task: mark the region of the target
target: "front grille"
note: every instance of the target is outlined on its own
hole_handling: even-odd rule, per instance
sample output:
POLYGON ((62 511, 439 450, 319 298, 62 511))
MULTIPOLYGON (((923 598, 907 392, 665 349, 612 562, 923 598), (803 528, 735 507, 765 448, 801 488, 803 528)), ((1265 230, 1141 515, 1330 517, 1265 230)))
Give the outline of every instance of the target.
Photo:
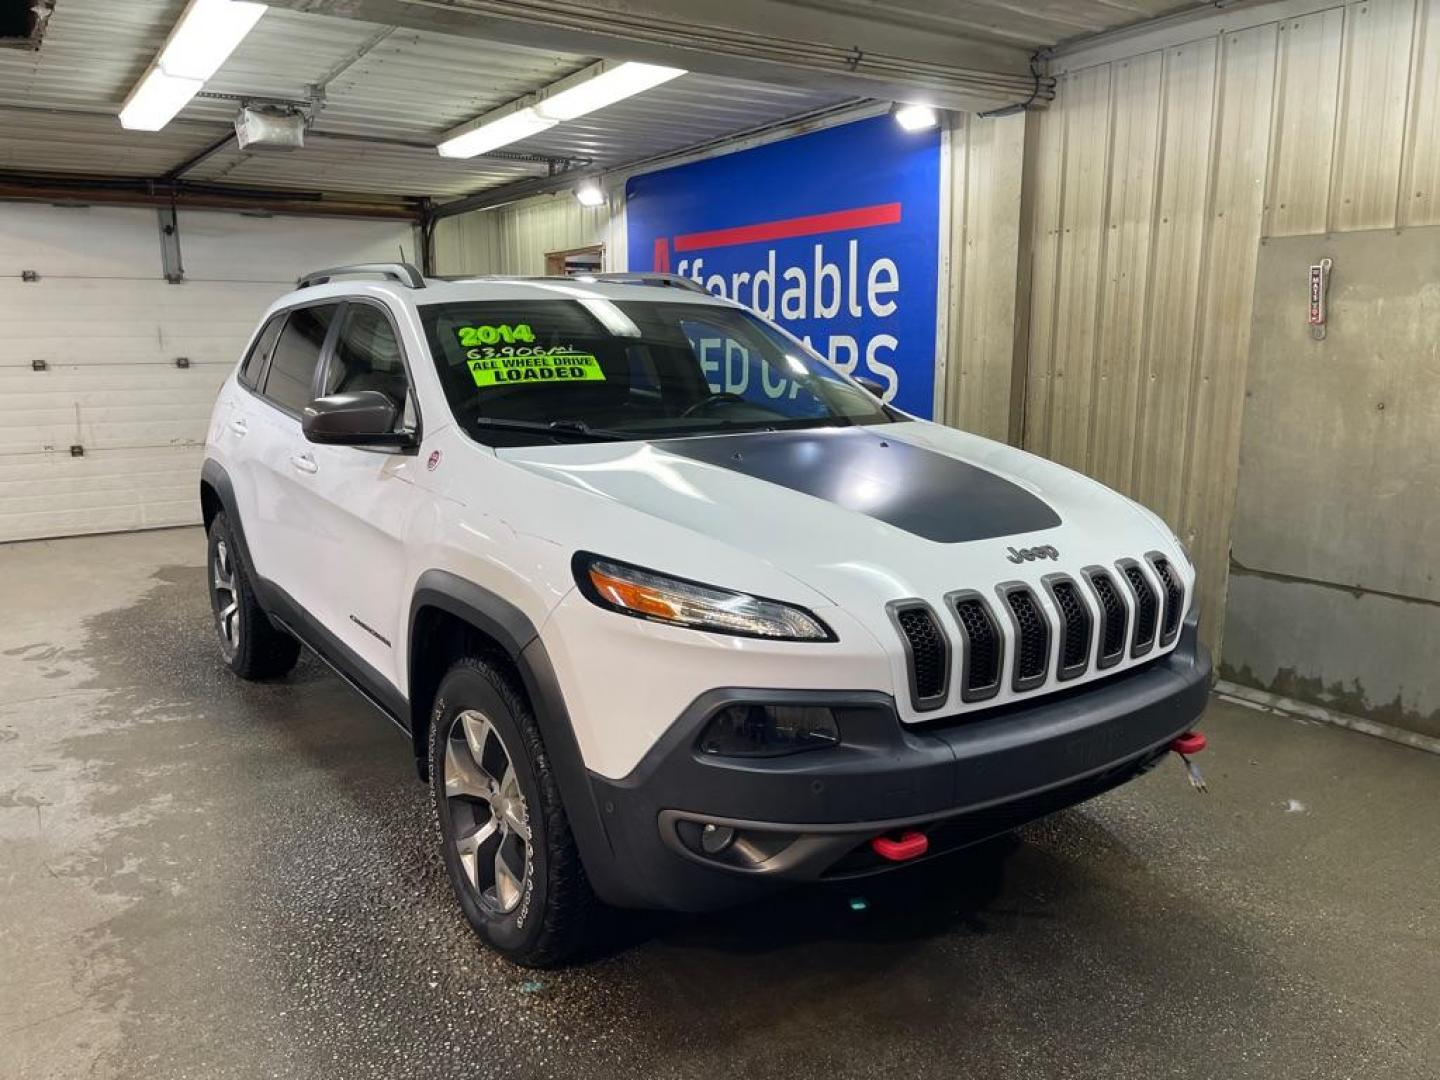
POLYGON ((1002 587, 1002 595, 1016 633, 1016 650, 1012 684, 1015 690, 1020 691, 1032 689, 1044 682, 1048 665, 1049 639, 1049 626, 1034 595, 1026 585, 1002 587))
POLYGON ((943 704, 948 686, 949 666, 949 644, 929 606, 920 601, 903 601, 891 606, 891 616, 905 643, 910 672, 912 703, 917 710, 933 709, 943 704))
POLYGON ((1161 626, 1161 646, 1168 646, 1177 636, 1183 615, 1184 587, 1168 560, 1162 555, 1152 553, 1147 557, 1161 584, 1164 594, 1164 608, 1161 626))
POLYGON ((1106 571, 1098 567, 1087 568, 1086 575, 1098 601, 1102 614, 1102 634, 1097 666, 1101 669, 1107 668, 1119 662, 1124 655, 1127 620, 1126 605, 1113 580, 1106 571))
POLYGON ((1157 620, 1158 597, 1140 567, 1132 560, 1125 560, 1117 564, 1128 583, 1135 606, 1136 613, 1131 648, 1131 656, 1139 656, 1149 651, 1154 644, 1157 620))
POLYGON ((1074 678, 1082 674, 1088 666, 1092 636, 1093 619, 1090 612, 1074 580, 1062 575, 1047 578, 1045 582, 1060 616, 1060 652, 1058 676, 1062 680, 1074 678))
POLYGON ((947 599, 960 627, 963 639, 961 697, 966 702, 986 700, 997 693, 1001 685, 1004 649, 1003 637, 988 604, 977 592, 952 593, 947 599))

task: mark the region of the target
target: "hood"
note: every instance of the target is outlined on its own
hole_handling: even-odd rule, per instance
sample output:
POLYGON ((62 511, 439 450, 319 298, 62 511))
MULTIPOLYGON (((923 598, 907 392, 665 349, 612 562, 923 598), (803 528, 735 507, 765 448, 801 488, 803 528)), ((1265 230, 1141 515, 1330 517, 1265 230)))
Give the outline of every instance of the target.
MULTIPOLYGON (((983 588, 1011 579, 1038 582, 1045 573, 1142 555, 1152 549, 1175 555, 1169 535, 1140 507, 1086 477, 1017 449, 938 425, 918 421, 875 426, 666 439, 650 443, 594 443, 503 449, 498 456, 538 476, 701 536, 764 561, 839 605, 938 595, 957 588, 983 588)), ((573 536, 552 535, 566 524, 551 520, 545 529, 550 540, 627 559, 629 553, 594 538, 576 519, 573 536)), ((654 569, 702 580, 716 580, 682 550, 654 569)))

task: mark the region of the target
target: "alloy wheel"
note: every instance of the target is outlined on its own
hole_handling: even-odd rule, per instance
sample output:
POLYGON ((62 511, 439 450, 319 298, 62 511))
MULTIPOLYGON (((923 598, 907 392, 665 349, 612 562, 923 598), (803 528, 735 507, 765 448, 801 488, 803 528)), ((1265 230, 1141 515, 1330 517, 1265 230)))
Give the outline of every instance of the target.
POLYGON ((527 808, 510 754, 492 720, 477 710, 464 710, 454 718, 447 738, 444 765, 444 790, 452 831, 451 843, 468 882, 485 908, 497 914, 508 914, 521 904, 530 867, 530 829, 527 808))
POLYGON ((212 588, 217 631, 226 656, 233 656, 239 649, 241 630, 241 614, 234 562, 226 541, 222 539, 216 543, 212 567, 212 588))

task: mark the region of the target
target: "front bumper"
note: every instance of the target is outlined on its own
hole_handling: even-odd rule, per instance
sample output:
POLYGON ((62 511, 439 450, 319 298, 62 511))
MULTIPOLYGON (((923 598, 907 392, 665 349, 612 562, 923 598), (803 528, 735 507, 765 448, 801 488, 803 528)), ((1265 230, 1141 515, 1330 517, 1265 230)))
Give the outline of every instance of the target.
POLYGON ((1150 768, 1175 736, 1193 726, 1206 706, 1211 662, 1190 621, 1173 652, 1113 678, 949 721, 902 725, 890 696, 873 692, 714 690, 698 698, 628 776, 620 780, 589 776, 608 842, 608 857, 586 860, 592 883, 602 898, 616 905, 698 911, 744 902, 784 882, 844 879, 896 867, 869 850, 872 837, 904 827, 927 833, 931 855, 965 846, 1101 793, 1150 768), (699 734, 717 710, 734 702, 829 705, 841 727, 842 746, 779 758, 744 760, 703 755, 695 748, 699 734), (705 853, 700 837, 706 824, 735 830, 736 839, 718 854, 705 853))

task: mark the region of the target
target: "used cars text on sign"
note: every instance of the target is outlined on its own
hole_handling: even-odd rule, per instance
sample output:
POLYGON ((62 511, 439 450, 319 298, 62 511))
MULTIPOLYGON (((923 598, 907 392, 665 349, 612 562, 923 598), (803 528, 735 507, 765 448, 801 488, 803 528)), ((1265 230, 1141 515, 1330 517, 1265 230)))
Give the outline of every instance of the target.
MULTIPOLYGON (((668 271, 700 281, 709 292, 735 300, 779 323, 841 369, 881 383, 887 400, 924 418, 933 416, 940 194, 939 131, 905 132, 886 115, 755 148, 629 179, 625 192, 630 270, 668 271)), ((723 373, 716 373, 716 387, 725 389, 723 373)))

